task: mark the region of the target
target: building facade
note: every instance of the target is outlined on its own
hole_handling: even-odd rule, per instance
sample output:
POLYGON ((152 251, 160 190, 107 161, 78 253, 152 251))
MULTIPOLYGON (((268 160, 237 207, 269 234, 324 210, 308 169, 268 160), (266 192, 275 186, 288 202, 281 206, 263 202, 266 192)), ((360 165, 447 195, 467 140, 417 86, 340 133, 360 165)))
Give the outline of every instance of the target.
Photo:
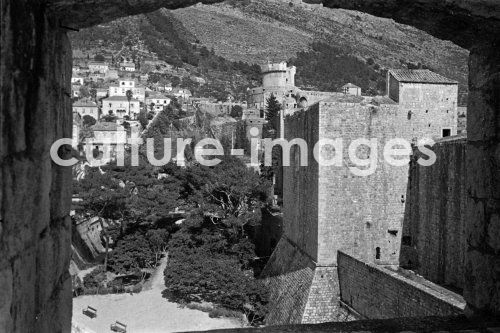
POLYGON ((156 111, 157 112, 162 111, 165 107, 169 105, 171 101, 171 99, 165 96, 161 95, 151 95, 145 98, 145 104, 148 110, 156 111))
POLYGON ((102 103, 102 111, 103 115, 114 114, 118 119, 122 119, 126 116, 128 116, 132 119, 136 119, 140 111, 140 102, 133 98, 129 101, 126 96, 112 96, 107 98, 103 99, 102 103))
POLYGON ((103 74, 107 72, 109 68, 109 66, 107 63, 103 62, 94 62, 92 61, 87 64, 90 73, 101 73, 103 74))
POLYGON ((89 99, 82 99, 75 102, 72 107, 73 111, 74 112, 78 113, 82 118, 87 115, 92 117, 96 120, 100 119, 99 118, 99 111, 97 103, 89 99))
POLYGON ((138 100, 141 102, 145 101, 145 87, 136 86, 135 80, 120 80, 118 85, 111 85, 109 88, 109 97, 118 96, 125 96, 128 90, 132 91, 133 98, 138 100))

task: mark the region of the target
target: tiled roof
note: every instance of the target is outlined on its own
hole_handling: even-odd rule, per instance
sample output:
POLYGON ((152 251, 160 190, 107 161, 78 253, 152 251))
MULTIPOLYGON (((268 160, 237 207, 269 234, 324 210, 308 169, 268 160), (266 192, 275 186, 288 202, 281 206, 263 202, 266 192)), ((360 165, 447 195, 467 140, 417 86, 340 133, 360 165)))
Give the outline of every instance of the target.
POLYGON ((76 101, 73 104, 74 107, 97 107, 97 105, 94 101, 83 99, 76 101))
POLYGON ((100 122, 91 127, 93 131, 123 131, 124 129, 123 127, 118 125, 114 122, 100 122))
POLYGON ((360 88, 360 87, 355 85, 351 83, 349 83, 345 84, 342 88, 360 88))
POLYGON ((145 98, 148 99, 169 99, 170 101, 170 98, 160 94, 152 94, 145 98))
POLYGON ((388 72, 396 79, 401 82, 427 83, 448 84, 457 84, 458 82, 447 78, 441 75, 426 69, 413 70, 405 69, 393 69, 388 72))
MULTIPOLYGON (((103 100, 106 101, 119 101, 128 102, 128 98, 125 96, 112 96, 105 99, 103 100)), ((140 102, 136 99, 132 98, 131 101, 132 102, 140 102)))

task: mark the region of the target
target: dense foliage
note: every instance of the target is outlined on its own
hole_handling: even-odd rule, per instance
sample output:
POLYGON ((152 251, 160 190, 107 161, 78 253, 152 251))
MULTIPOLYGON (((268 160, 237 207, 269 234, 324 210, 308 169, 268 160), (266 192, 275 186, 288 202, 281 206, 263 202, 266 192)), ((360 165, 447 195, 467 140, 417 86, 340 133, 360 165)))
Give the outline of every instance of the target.
POLYGON ((171 257, 169 266, 165 271, 165 281, 168 293, 173 299, 187 302, 204 300, 212 302, 228 308, 246 312, 250 320, 262 320, 267 302, 267 291, 265 286, 253 277, 252 264, 255 257, 255 250, 248 233, 260 222, 262 208, 268 203, 269 183, 248 168, 240 160, 230 157, 225 157, 220 165, 212 168, 197 166, 184 170, 172 168, 169 172, 185 179, 183 195, 195 207, 183 223, 181 229, 174 234, 169 244, 169 249, 171 257))
MULTIPOLYGON (((121 167, 110 165, 97 169, 88 169, 84 178, 75 182, 74 191, 83 199, 76 208, 77 214, 98 216, 109 221, 119 221, 119 223, 109 223, 105 230, 105 235, 113 240, 110 254, 106 264, 107 271, 120 275, 140 275, 144 270, 156 267, 161 256, 168 248, 170 259, 165 273, 166 293, 176 301, 188 302, 205 300, 229 309, 244 312, 252 322, 261 322, 265 315, 267 300, 267 288, 253 276, 253 265, 255 257, 255 249, 250 237, 253 228, 259 224, 261 219, 261 209, 268 205, 270 183, 245 165, 240 159, 224 155, 221 163, 211 168, 195 164, 185 168, 172 164, 159 168, 152 167, 141 157, 139 167, 121 167), (185 217, 179 226, 177 217, 170 215, 180 206, 185 217)), ((106 283, 105 270, 94 271, 83 283, 86 288, 99 288, 106 283)))
POLYGON ((361 87, 365 93, 375 95, 383 95, 385 92, 385 73, 379 69, 377 64, 374 64, 373 60, 368 59, 366 63, 358 58, 348 54, 343 50, 334 46, 319 42, 314 42, 310 51, 299 52, 296 57, 290 61, 290 64, 297 67, 297 85, 303 87, 324 91, 339 91, 343 85, 350 82, 361 87))

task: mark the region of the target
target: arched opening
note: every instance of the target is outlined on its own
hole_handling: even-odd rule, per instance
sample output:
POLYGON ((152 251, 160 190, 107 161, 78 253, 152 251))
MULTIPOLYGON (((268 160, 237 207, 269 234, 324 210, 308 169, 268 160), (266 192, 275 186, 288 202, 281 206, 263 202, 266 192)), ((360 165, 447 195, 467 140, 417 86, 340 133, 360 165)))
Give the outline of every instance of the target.
POLYGON ((299 100, 298 107, 301 108, 307 108, 308 104, 307 98, 305 97, 301 97, 299 100))
MULTIPOLYGON (((18 331, 32 331, 41 326, 40 332, 68 331, 69 323, 68 311, 63 310, 68 304, 67 272, 70 226, 67 220, 69 206, 71 175, 66 170, 46 164, 47 158, 45 143, 70 133, 67 87, 63 79, 69 75, 67 68, 72 56, 64 30, 94 25, 119 17, 152 10, 165 5, 165 1, 131 2, 115 8, 112 2, 81 2, 76 6, 76 1, 52 1, 48 7, 44 1, 39 5, 23 0, 7 0, 7 18, 2 18, 2 40, 6 41, 5 55, 2 59, 2 76, 9 79, 2 82, 2 102, 2 115, 3 126, 1 135, 5 143, 1 148, 2 164, 2 176, 4 180, 14 179, 24 185, 22 193, 11 189, 12 184, 6 181, 1 183, 2 194, 13 193, 12 199, 4 194, 3 201, 10 203, 23 202, 22 210, 17 204, 2 206, 2 227, 4 235, 1 246, 6 246, 6 257, 0 269, 1 282, 15 292, 1 297, 4 301, 0 316, 7 327, 16 327, 18 331), (19 244, 5 241, 19 226, 32 232, 19 244), (38 276, 50 266, 54 274, 43 279, 38 276), (27 225, 30 216, 41 216, 37 224, 27 225), (33 179, 52 179, 52 183, 29 181, 33 179), (53 64, 48 72, 41 67, 44 63, 53 64), (55 249, 60 256, 52 255, 49 249, 55 249), (107 16, 98 15, 106 7, 107 16), (34 290, 23 294, 18 294, 22 290, 34 290), (33 205, 33 200, 38 200, 40 204, 33 205), (25 267, 33 267, 30 272, 25 267), (18 165, 25 167, 21 171, 18 165), (11 24, 3 24, 10 20, 11 24)), ((481 2, 472 2, 467 9, 454 4, 447 8, 438 3, 430 9, 422 5, 418 15, 407 15, 409 9, 388 6, 385 11, 369 2, 354 1, 350 3, 331 0, 328 5, 347 7, 358 6, 359 10, 394 17, 397 21, 422 28, 438 37, 444 37, 471 49, 470 73, 475 73, 469 84, 474 87, 475 99, 468 116, 473 122, 485 124, 471 128, 470 134, 480 139, 469 144, 476 146, 478 157, 467 161, 470 193, 484 193, 483 186, 497 183, 494 163, 487 167, 492 172, 478 172, 485 169, 483 161, 494 161, 498 143, 498 129, 493 120, 499 112, 491 95, 497 85, 498 69, 497 41, 486 39, 499 29, 494 14, 489 18, 480 13, 481 2), (424 15, 432 9, 443 20, 437 20, 431 15, 424 15)), ((500 210, 496 199, 494 205, 487 207, 487 212, 466 223, 487 226, 490 222, 488 218, 500 210)), ((466 286, 473 295, 495 284, 494 277, 486 276, 479 285, 466 286)), ((480 200, 471 200, 466 210, 474 211, 486 200, 499 197, 495 191, 490 191, 480 200)), ((473 307, 479 305, 488 310, 499 311, 491 304, 485 304, 482 299, 471 296, 467 299, 473 307)), ((494 263, 499 254, 470 253, 484 257, 484 265, 494 263)), ((476 235, 486 228, 470 228, 469 235, 471 239, 483 239, 476 235)), ((474 273, 478 261, 469 260, 469 271, 474 273)))

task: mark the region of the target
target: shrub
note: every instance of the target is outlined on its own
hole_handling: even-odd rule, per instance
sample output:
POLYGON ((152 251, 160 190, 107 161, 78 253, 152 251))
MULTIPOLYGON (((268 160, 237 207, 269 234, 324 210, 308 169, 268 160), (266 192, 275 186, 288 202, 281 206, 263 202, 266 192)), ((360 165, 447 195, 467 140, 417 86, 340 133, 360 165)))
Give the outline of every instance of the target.
POLYGON ((93 288, 97 288, 101 287, 103 283, 106 279, 106 274, 103 266, 99 266, 93 270, 83 278, 83 285, 86 289, 93 288))

